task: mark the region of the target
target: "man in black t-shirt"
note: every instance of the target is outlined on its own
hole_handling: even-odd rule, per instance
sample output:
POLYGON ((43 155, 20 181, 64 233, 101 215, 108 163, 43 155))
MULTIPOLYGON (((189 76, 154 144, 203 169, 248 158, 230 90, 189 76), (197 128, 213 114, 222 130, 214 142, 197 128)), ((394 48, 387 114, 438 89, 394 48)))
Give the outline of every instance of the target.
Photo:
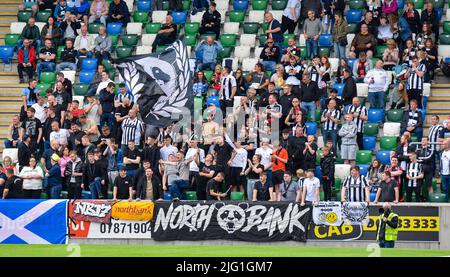
POLYGON ((113 196, 113 200, 128 199, 128 201, 132 201, 132 181, 131 177, 127 176, 127 170, 125 166, 122 166, 120 169, 119 174, 116 178, 114 182, 113 196))
POLYGON ((168 45, 172 43, 176 40, 177 31, 177 27, 176 24, 173 24, 173 20, 172 16, 168 15, 166 17, 166 24, 163 24, 161 28, 158 32, 154 41, 152 45, 152 52, 156 52, 157 47, 160 46, 168 45))
POLYGON ((271 182, 267 179, 267 173, 265 172, 261 172, 260 175, 260 179, 259 181, 255 183, 253 190, 253 201, 268 201, 273 199, 273 186, 271 182))
POLYGON ((125 148, 123 152, 123 163, 126 167, 127 171, 127 176, 131 177, 135 175, 136 171, 139 167, 141 159, 140 154, 138 150, 135 145, 135 142, 130 140, 128 143, 128 147, 125 148))
POLYGON ((208 181, 206 186, 207 200, 223 200, 227 195, 227 193, 221 193, 221 185, 223 181, 225 176, 223 172, 219 172, 214 178, 208 181))
POLYGON ((395 180, 391 178, 391 172, 387 171, 386 171, 382 173, 382 181, 378 190, 377 191, 376 197, 374 203, 376 204, 379 202, 391 202, 398 203, 399 201, 399 191, 398 184, 395 180))
POLYGON ((52 45, 52 40, 50 39, 46 39, 44 43, 45 45, 39 52, 39 57, 41 61, 37 66, 37 72, 39 78, 41 72, 42 70, 54 72, 56 67, 55 63, 56 55, 56 50, 52 45))
POLYGON ((32 153, 36 153, 38 151, 38 147, 42 139, 43 133, 42 125, 39 119, 35 118, 35 109, 31 106, 27 111, 27 119, 22 122, 21 129, 21 135, 20 135, 22 142, 25 135, 30 137, 31 138, 30 145, 30 149, 32 153))
POLYGON ((208 194, 206 188, 208 182, 215 176, 216 172, 217 172, 216 167, 213 163, 213 159, 214 159, 212 154, 207 154, 205 158, 205 161, 200 163, 199 168, 199 174, 197 182, 197 199, 200 200, 206 200, 208 194))
POLYGON ((5 183, 3 192, 0 196, 4 199, 19 199, 23 198, 23 190, 22 183, 23 185, 22 179, 17 176, 14 175, 14 169, 10 168, 9 167, 6 171, 6 175, 7 179, 5 183))

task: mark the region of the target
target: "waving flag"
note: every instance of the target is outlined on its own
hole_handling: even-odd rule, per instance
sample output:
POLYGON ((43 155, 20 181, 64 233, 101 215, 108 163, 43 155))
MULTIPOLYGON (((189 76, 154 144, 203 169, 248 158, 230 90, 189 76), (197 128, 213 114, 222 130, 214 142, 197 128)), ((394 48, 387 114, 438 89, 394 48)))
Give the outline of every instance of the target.
POLYGON ((66 244, 68 235, 67 216, 67 200, 9 200, 0 200, 0 243, 7 244, 66 244))
POLYGON ((173 114, 181 114, 181 108, 185 107, 192 110, 193 106, 193 101, 192 80, 189 60, 187 48, 181 40, 177 40, 162 52, 158 53, 134 56, 121 59, 115 62, 120 75, 135 98, 136 102, 139 106, 139 111, 145 123, 161 127, 165 127, 174 121, 171 118, 173 114))

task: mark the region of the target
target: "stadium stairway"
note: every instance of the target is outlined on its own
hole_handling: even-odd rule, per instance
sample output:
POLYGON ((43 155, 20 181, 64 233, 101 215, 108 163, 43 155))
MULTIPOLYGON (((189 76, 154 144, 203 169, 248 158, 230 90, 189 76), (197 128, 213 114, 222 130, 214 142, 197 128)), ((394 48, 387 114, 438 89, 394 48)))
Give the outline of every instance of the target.
POLYGON ((437 115, 440 117, 440 121, 446 120, 450 115, 450 84, 447 79, 445 83, 438 83, 432 84, 431 89, 431 94, 428 100, 426 119, 424 127, 424 132, 426 135, 431 124, 431 118, 433 115, 437 115))

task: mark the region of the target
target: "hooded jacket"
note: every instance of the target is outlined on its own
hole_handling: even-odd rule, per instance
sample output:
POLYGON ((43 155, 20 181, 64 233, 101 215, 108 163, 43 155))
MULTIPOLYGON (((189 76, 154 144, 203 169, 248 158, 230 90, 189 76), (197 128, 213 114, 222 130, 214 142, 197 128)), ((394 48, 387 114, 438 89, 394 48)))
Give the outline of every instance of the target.
MULTIPOLYGON (((75 168, 74 172, 77 173, 83 173, 83 163, 79 157, 76 158, 78 159, 74 162, 72 160, 69 161, 66 166, 65 173, 64 173, 67 178, 68 176, 68 181, 70 184, 70 180, 73 173, 72 171, 73 167, 73 165, 75 162, 75 168)), ((75 182, 77 185, 81 185, 83 177, 81 176, 75 176, 75 182)))

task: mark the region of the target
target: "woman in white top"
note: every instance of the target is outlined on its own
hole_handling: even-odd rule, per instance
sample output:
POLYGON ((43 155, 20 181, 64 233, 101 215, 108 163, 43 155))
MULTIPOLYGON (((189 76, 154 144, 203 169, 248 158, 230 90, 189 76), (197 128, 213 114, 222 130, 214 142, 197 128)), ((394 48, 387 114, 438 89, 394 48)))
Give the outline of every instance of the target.
POLYGON ((394 35, 391 29, 391 27, 388 23, 387 18, 384 14, 380 18, 380 24, 378 27, 378 32, 377 37, 378 43, 379 45, 383 44, 387 42, 387 40, 392 39, 394 35))
POLYGON ((20 173, 19 177, 23 179, 23 191, 25 199, 39 199, 41 194, 42 188, 42 183, 44 175, 42 168, 36 165, 36 159, 32 156, 29 161, 29 166, 24 166, 20 173))
MULTIPOLYGON (((264 167, 265 170, 271 171, 272 165, 272 154, 273 150, 269 145, 269 139, 267 138, 262 138, 260 147, 256 149, 255 154, 259 154, 261 157, 261 163, 264 167)), ((272 176, 267 176, 270 177, 272 176)))
POLYGON ((87 118, 93 120, 99 127, 100 125, 100 116, 102 113, 102 109, 100 103, 98 99, 97 98, 96 100, 94 95, 87 95, 88 103, 84 106, 84 110, 87 116, 87 118))

